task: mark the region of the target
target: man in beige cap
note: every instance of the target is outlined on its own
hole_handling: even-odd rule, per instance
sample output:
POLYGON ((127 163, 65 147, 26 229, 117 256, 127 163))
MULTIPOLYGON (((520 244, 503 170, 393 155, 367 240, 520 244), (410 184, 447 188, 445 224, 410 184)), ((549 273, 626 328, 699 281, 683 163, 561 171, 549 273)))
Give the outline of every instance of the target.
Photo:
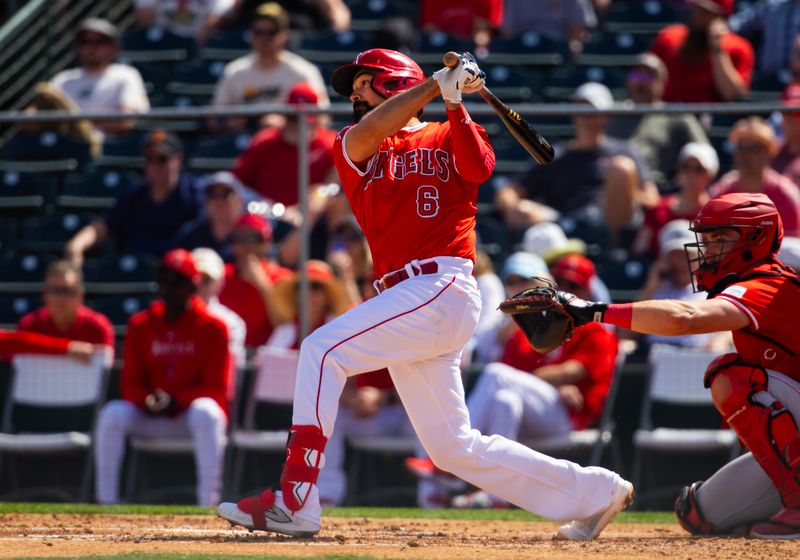
MULTIPOLYGON (((696 117, 692 114, 666 114, 650 113, 645 115, 616 116, 612 119, 608 127, 608 136, 627 140, 638 151, 650 170, 654 181, 658 186, 663 187, 667 185, 675 172, 674 165, 681 147, 689 142, 708 143, 708 138, 696 117)), ((666 66, 658 57, 646 51, 638 56, 636 63, 627 73, 626 84, 629 100, 636 104, 659 105, 663 103, 664 87, 668 78, 666 66)))

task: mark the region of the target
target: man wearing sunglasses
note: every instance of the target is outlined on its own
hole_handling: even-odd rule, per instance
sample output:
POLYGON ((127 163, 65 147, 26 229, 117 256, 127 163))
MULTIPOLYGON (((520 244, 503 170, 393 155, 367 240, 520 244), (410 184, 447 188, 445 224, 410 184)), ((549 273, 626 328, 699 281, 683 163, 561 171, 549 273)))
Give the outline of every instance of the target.
MULTIPOLYGON (((105 19, 89 18, 83 22, 78 30, 75 40, 76 53, 80 62, 80 67, 65 70, 57 74, 52 80, 54 84, 66 92, 82 111, 110 111, 130 113, 147 112, 150 108, 148 96, 140 74, 134 67, 114 62, 119 52, 119 40, 117 28, 105 19)), ((112 134, 125 134, 133 128, 134 120, 125 120, 94 122, 94 124, 104 132, 112 134)))
POLYGON ((111 401, 104 406, 98 417, 95 452, 96 470, 96 498, 99 503, 115 503, 119 501, 119 477, 127 436, 179 438, 191 436, 193 440, 197 478, 197 502, 201 505, 213 505, 219 500, 230 388, 228 330, 224 322, 209 312, 205 304, 195 294, 202 277, 190 252, 177 248, 166 255, 157 270, 157 282, 161 300, 131 317, 128 324, 120 386, 121 399, 111 401))
POLYGON ((78 264, 82 263, 86 251, 110 238, 115 241, 120 252, 136 254, 145 254, 160 258, 170 249, 180 228, 200 215, 202 202, 200 192, 193 177, 183 173, 183 147, 179 139, 172 133, 160 129, 152 132, 145 139, 143 146, 145 182, 126 193, 104 217, 85 226, 67 243, 65 250, 66 257, 78 264))

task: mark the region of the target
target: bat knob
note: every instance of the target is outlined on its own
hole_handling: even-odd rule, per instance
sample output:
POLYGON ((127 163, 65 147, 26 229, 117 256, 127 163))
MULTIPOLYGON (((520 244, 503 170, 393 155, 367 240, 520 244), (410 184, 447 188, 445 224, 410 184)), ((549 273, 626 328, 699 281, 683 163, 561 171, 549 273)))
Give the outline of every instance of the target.
POLYGON ((458 66, 460 59, 459 54, 453 51, 449 51, 444 55, 443 60, 443 66, 450 68, 454 68, 458 66))

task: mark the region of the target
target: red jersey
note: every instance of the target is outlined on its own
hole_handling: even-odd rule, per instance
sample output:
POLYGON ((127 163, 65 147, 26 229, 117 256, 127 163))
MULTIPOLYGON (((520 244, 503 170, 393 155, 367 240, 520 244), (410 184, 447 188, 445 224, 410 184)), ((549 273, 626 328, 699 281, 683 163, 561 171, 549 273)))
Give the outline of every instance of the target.
POLYGON ((70 340, 66 339, 56 338, 29 332, 18 332, 8 331, 0 329, 0 358, 16 354, 66 354, 70 340))
MULTIPOLYGON (((680 49, 688 34, 688 27, 683 24, 674 24, 666 27, 659 32, 651 45, 649 50, 658 56, 667 67, 668 77, 664 90, 663 99, 668 102, 716 102, 723 101, 713 83, 710 55, 688 62, 680 58, 680 49)), ((745 87, 749 89, 754 63, 754 51, 749 42, 741 36, 728 32, 721 39, 720 47, 729 54, 733 65, 744 83, 745 87)))
POLYGON ((790 279, 791 272, 783 272, 780 266, 773 261, 759 266, 747 272, 744 279, 729 286, 714 296, 731 302, 747 314, 750 319, 750 326, 733 331, 733 340, 737 352, 745 362, 780 372, 800 382, 800 341, 792 326, 800 315, 800 286, 790 279))
POLYGON ((81 304, 77 311, 75 320, 66 331, 61 331, 56 328, 49 311, 46 307, 42 307, 23 316, 18 323, 18 330, 32 332, 54 337, 105 345, 114 349, 114 332, 110 321, 103 315, 81 304))
POLYGON ((501 361, 506 364, 522 371, 531 372, 542 366, 560 364, 570 360, 577 360, 585 367, 588 376, 577 384, 585 402, 580 410, 568 410, 572 422, 576 429, 584 429, 592 425, 600 416, 609 390, 614 372, 618 346, 616 336, 600 323, 590 323, 575 329, 572 338, 556 349, 544 355, 533 350, 523 332, 518 327, 507 343, 501 361))
POLYGON ((480 181, 488 179, 494 166, 494 155, 483 127, 473 124, 462 105, 458 110, 449 110, 447 123, 423 123, 403 129, 383 140, 377 152, 366 162, 351 162, 344 150, 344 142, 350 127, 343 129, 337 137, 334 149, 334 158, 341 182, 355 216, 363 231, 372 251, 375 271, 378 277, 402 267, 414 259, 420 260, 440 256, 453 256, 474 260, 477 189, 480 181))
MULTIPOLYGON (((290 206, 298 204, 298 147, 287 142, 283 137, 280 129, 271 128, 260 132, 254 136, 249 147, 237 159, 232 172, 245 184, 268 199, 290 206)), ((309 181, 311 185, 324 182, 328 174, 334 168, 332 153, 336 131, 319 126, 309 144, 309 181)))
POLYGON ((204 303, 197 298, 192 298, 189 309, 174 322, 167 322, 164 315, 165 307, 163 301, 154 302, 147 310, 136 313, 129 320, 124 352, 124 363, 120 381, 121 396, 144 410, 146 396, 159 388, 170 394, 180 410, 185 410, 196 398, 207 397, 213 398, 225 412, 228 408, 229 368, 228 331, 224 322, 209 313, 204 303))
POLYGON ((475 29, 476 20, 481 19, 487 21, 490 28, 496 29, 501 26, 503 19, 503 0, 423 0, 420 7, 420 27, 434 26, 448 34, 467 39, 472 39, 475 29))
MULTIPOLYGON (((245 346, 260 346, 268 340, 274 329, 264 302, 256 287, 242 279, 238 274, 235 268, 235 264, 227 264, 225 270, 225 281, 218 300, 242 318, 246 326, 245 346)), ((262 265, 267 276, 272 283, 293 277, 292 271, 266 260, 262 260, 262 265)))

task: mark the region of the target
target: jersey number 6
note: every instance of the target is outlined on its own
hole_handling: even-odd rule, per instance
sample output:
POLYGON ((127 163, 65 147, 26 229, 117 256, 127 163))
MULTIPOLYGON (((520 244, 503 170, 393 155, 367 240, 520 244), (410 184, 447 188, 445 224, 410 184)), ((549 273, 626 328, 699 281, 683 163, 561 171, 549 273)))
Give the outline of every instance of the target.
POLYGON ((435 186, 425 185, 418 188, 417 197, 417 211, 419 216, 423 218, 431 218, 437 216, 439 211, 439 193, 435 186))

